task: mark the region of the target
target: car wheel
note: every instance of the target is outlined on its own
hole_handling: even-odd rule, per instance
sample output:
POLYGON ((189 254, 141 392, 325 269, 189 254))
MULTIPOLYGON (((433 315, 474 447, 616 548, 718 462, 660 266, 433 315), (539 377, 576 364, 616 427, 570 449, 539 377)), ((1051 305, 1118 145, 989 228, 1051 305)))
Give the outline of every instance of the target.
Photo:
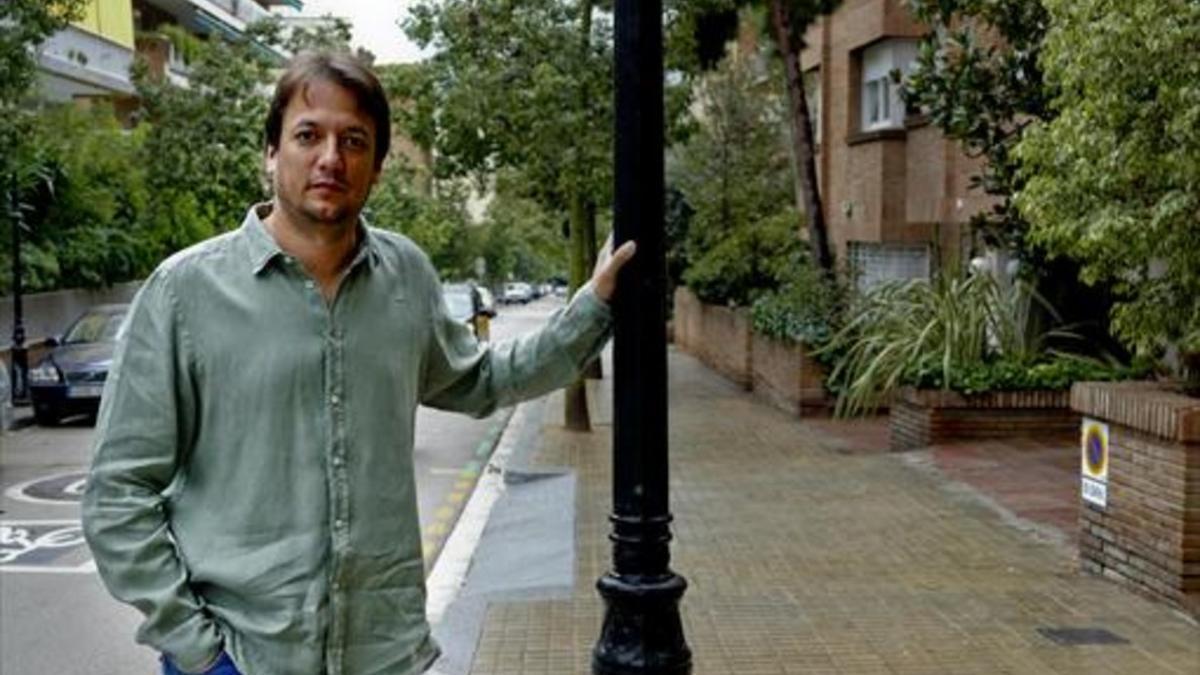
POLYGON ((41 406, 34 409, 34 421, 40 426, 56 426, 59 422, 61 418, 61 413, 57 410, 49 406, 41 406))

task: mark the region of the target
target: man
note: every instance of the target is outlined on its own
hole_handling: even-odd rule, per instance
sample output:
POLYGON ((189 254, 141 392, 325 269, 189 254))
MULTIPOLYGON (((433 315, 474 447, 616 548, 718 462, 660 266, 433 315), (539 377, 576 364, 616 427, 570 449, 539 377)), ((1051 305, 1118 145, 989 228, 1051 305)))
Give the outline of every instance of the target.
POLYGON ((83 505, 84 532, 109 591, 147 615, 137 639, 163 653, 164 672, 270 675, 422 673, 438 656, 424 614, 424 578, 412 463, 413 428, 417 403, 484 416, 499 406, 546 393, 573 380, 609 338, 608 307, 620 266, 634 254, 631 244, 621 248, 580 293, 537 334, 482 349, 465 326, 446 316, 437 278, 427 258, 406 238, 367 227, 358 218, 388 150, 390 135, 388 103, 376 78, 350 56, 311 53, 298 56, 281 76, 266 124, 266 165, 275 192, 272 202, 252 207, 240 228, 172 256, 148 278, 131 308, 127 330, 103 397, 94 462, 83 505))

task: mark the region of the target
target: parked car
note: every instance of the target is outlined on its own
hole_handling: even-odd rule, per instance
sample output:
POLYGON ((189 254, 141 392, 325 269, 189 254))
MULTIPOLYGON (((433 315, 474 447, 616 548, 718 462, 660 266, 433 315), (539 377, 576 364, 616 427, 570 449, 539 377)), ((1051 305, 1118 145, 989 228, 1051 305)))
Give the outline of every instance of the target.
POLYGON ((529 283, 521 282, 510 282, 505 284, 502 297, 505 303, 517 303, 524 304, 534 300, 533 290, 529 283))
POLYGON ((486 342, 490 339, 490 319, 495 316, 495 311, 487 309, 484 303, 480 288, 469 283, 449 283, 443 285, 443 298, 449 313, 451 317, 466 324, 472 331, 478 340, 486 342))
POLYGON ((109 304, 96 306, 87 310, 72 322, 61 338, 52 338, 47 341, 53 350, 29 371, 29 389, 36 422, 41 425, 54 425, 65 417, 80 414, 95 414, 98 409, 102 391, 129 306, 125 304, 109 304))

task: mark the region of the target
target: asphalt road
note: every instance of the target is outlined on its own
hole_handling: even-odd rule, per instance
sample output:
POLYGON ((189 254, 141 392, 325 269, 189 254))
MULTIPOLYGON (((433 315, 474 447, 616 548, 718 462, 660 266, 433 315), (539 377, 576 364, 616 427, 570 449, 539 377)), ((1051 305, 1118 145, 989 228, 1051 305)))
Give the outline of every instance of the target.
MULTIPOLYGON (((112 599, 102 586, 80 535, 78 502, 87 466, 93 433, 90 420, 75 420, 56 428, 30 427, 0 436, 0 643, 0 673, 18 675, 148 675, 158 672, 157 655, 135 643, 133 638, 141 615, 112 599)), ((502 409, 486 419, 476 420, 460 415, 422 408, 418 414, 414 458, 427 566, 431 566, 468 497, 510 412, 502 409)), ((536 329, 562 301, 546 298, 526 306, 504 307, 492 324, 492 339, 504 339, 536 329)))

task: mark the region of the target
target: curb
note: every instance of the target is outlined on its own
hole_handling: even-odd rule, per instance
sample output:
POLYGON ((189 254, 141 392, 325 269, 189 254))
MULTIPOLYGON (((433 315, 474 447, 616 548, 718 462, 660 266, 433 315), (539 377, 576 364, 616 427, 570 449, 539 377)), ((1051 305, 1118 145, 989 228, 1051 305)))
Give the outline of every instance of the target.
POLYGON ((440 622, 446 611, 457 597, 465 583, 474 555, 495 505, 505 490, 504 474, 510 459, 519 445, 521 433, 530 420, 534 401, 520 404, 511 412, 468 501, 449 536, 444 543, 432 569, 426 579, 426 617, 431 626, 440 622))

